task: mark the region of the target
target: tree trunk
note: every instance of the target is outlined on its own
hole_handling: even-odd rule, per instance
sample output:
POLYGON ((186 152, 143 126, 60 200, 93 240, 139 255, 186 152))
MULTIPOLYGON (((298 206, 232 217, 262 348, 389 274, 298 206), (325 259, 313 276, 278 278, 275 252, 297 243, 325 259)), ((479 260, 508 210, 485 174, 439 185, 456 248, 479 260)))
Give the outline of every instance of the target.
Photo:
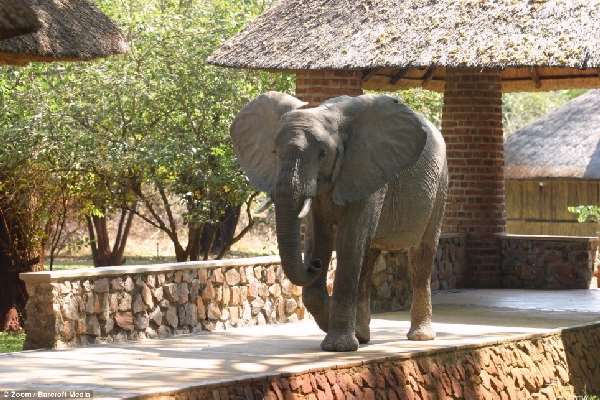
POLYGON ((185 249, 177 242, 173 242, 174 244, 176 259, 177 262, 184 262, 188 260, 189 253, 188 253, 187 249, 185 249))
POLYGON ((23 220, 23 215, 26 215, 27 210, 21 210, 25 214, 5 212, 11 209, 11 205, 0 204, 0 330, 10 325, 11 329, 18 330, 20 326, 20 321, 15 319, 15 310, 18 316, 24 316, 27 294, 24 282, 19 279, 19 273, 33 271, 35 265, 39 263, 39 257, 31 257, 36 253, 27 222, 23 220))
POLYGON ((188 249, 189 257, 190 261, 195 261, 199 260, 201 249, 201 243, 200 238, 203 230, 203 226, 195 223, 190 223, 188 227, 188 249))
POLYGON ((235 207, 229 206, 221 219, 218 223, 207 223, 202 226, 197 235, 192 236, 190 231, 189 241, 190 247, 195 252, 190 252, 190 260, 194 261, 198 259, 201 253, 206 261, 210 254, 221 254, 223 250, 229 247, 234 237, 241 210, 241 206, 235 207))
POLYGON ((239 221, 241 206, 236 207, 228 207, 225 212, 224 216, 218 226, 218 232, 213 243, 211 250, 212 254, 217 254, 221 253, 223 249, 229 246, 234 237, 236 228, 239 221))
POLYGON ((134 211, 122 210, 114 243, 111 250, 110 237, 108 230, 108 222, 106 217, 90 216, 87 217, 88 232, 90 241, 90 246, 95 267, 112 266, 123 265, 125 262, 124 253, 127 241, 134 215, 134 211))

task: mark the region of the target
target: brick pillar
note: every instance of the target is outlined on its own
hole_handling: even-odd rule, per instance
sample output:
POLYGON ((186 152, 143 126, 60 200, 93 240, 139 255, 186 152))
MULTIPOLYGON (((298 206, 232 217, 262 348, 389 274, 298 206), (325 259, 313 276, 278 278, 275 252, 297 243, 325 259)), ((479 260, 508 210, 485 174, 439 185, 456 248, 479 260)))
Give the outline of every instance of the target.
POLYGON ((467 237, 466 250, 468 286, 475 287, 500 287, 500 244, 493 234, 505 232, 505 201, 501 79, 499 71, 484 71, 465 69, 447 69, 442 124, 442 130, 447 146, 447 150, 450 184, 444 226, 444 233, 465 233, 467 237))
MULTIPOLYGON (((322 102, 330 98, 343 95, 356 96, 363 94, 362 87, 362 73, 358 71, 322 70, 305 70, 296 73, 296 97, 304 101, 308 102, 310 106, 317 106, 322 102)), ((306 227, 303 223, 301 229, 301 234, 302 248, 304 248, 304 239, 306 227)))
POLYGON ((297 72, 296 79, 296 96, 300 99, 307 102, 312 106, 316 106, 325 100, 334 97, 344 95, 357 96, 363 94, 362 87, 362 73, 359 71, 349 71, 321 70, 315 71, 308 70, 297 72))

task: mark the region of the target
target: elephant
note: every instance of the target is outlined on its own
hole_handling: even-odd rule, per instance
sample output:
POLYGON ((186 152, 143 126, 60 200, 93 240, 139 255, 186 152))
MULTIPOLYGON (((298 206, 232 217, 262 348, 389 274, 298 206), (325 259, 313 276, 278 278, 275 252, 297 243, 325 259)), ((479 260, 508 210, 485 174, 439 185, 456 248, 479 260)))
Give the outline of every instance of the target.
POLYGON ((320 346, 324 351, 355 351, 370 340, 370 293, 373 267, 381 251, 407 250, 412 291, 411 324, 407 337, 411 340, 432 340, 435 336, 431 321, 432 313, 430 280, 443 218, 448 182, 448 174, 444 141, 441 134, 429 121, 396 98, 386 95, 343 96, 330 99, 315 107, 285 93, 268 92, 251 101, 237 115, 230 128, 232 142, 241 167, 254 187, 271 195, 275 208, 277 242, 284 273, 293 284, 301 286, 303 303, 326 335, 320 346), (338 257, 332 296, 328 295, 326 286, 327 272, 334 248, 338 257), (303 260, 300 241, 301 220, 305 216, 309 222, 303 260))

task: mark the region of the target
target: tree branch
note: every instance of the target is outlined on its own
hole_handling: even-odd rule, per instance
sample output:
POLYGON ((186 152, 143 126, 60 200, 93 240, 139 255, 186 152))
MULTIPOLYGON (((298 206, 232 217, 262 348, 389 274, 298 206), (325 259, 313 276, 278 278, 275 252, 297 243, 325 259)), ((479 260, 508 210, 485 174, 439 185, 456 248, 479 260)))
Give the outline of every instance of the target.
POLYGON ((246 203, 246 212, 248 220, 247 226, 242 229, 239 234, 234 237, 228 244, 224 245, 220 252, 215 259, 222 259, 225 254, 229 251, 231 247, 240 240, 251 230, 255 223, 255 221, 252 216, 251 210, 251 206, 255 198, 258 196, 259 192, 254 192, 249 198, 246 203))

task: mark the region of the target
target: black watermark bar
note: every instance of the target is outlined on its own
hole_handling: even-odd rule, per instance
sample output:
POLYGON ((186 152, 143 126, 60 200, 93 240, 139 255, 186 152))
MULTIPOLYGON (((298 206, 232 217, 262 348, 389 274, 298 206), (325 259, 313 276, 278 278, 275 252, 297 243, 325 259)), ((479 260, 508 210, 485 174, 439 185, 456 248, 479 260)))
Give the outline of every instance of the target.
POLYGON ((87 390, 62 390, 58 391, 44 390, 0 390, 0 399, 93 399, 93 391, 87 390))

